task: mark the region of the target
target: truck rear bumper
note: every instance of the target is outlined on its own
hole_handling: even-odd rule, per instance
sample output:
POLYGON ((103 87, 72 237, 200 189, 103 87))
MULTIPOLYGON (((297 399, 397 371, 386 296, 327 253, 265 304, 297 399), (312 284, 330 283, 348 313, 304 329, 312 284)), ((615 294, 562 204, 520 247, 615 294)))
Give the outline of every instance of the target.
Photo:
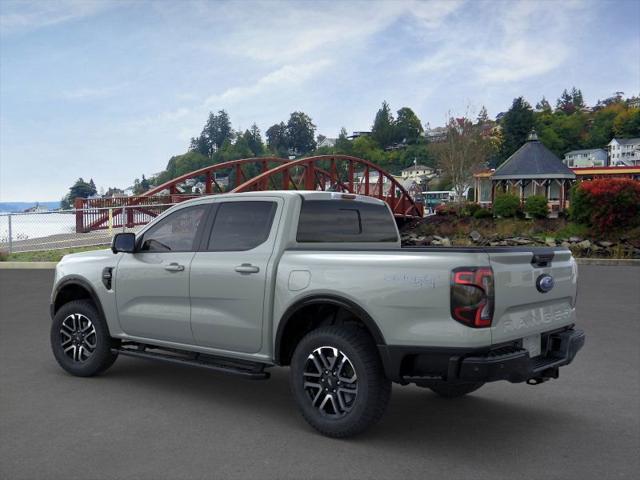
POLYGON ((378 345, 387 377, 393 381, 402 384, 415 383, 419 385, 427 385, 434 382, 486 382, 505 380, 515 383, 531 380, 537 382, 552 378, 558 378, 558 368, 572 362, 577 353, 584 346, 585 336, 583 331, 571 328, 558 331, 547 332, 542 335, 542 355, 530 359, 528 351, 524 349, 519 341, 483 349, 446 348, 440 347, 419 347, 378 345))

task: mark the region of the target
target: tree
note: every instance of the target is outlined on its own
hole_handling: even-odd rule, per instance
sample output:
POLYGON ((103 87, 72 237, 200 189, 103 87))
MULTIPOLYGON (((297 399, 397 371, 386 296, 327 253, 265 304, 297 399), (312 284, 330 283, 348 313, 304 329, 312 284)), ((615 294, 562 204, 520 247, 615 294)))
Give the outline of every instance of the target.
POLYGON ((636 109, 627 109, 617 115, 614 121, 613 128, 615 136, 625 138, 637 137, 640 136, 640 110, 636 109))
POLYGON ((570 93, 565 89, 564 89, 561 95, 557 100, 556 105, 556 109, 563 112, 563 113, 570 114, 574 112, 575 108, 573 104, 573 99, 570 93))
POLYGON ((91 196, 96 195, 97 191, 92 179, 88 182, 84 181, 84 180, 81 176, 69 189, 68 193, 63 199, 61 203, 61 208, 65 209, 72 208, 74 204, 76 198, 87 198, 91 196))
POLYGON ((450 117, 447 126, 446 142, 442 143, 438 152, 438 163, 443 172, 452 182, 457 200, 463 199, 464 192, 471 184, 473 171, 486 161, 488 156, 488 141, 483 140, 480 130, 467 118, 456 118, 450 117))
POLYGON ((481 125, 483 125, 489 122, 489 118, 487 110, 485 106, 483 104, 477 118, 477 123, 481 125))
POLYGON ((579 111, 583 109, 585 105, 582 93, 580 89, 576 89, 575 85, 571 91, 571 96, 572 102, 574 109, 579 111))
POLYGON ((394 120, 387 102, 383 101, 382 106, 376 114, 373 126, 372 127, 372 137, 383 149, 391 145, 395 139, 394 120))
POLYGON ((414 144, 420 140, 424 130, 420 120, 411 108, 404 107, 397 111, 397 118, 395 122, 395 140, 399 142, 406 141, 407 143, 414 144))
POLYGON ((275 155, 286 156, 289 145, 287 131, 287 126, 283 122, 279 122, 281 123, 272 125, 266 132, 267 144, 269 148, 275 155))
POLYGON ((336 141, 335 148, 335 153, 342 154, 351 154, 352 150, 352 142, 348 138, 347 130, 343 127, 342 127, 339 135, 336 141))
POLYGON ((247 129, 244 134, 244 140, 250 150, 254 156, 259 156, 263 154, 264 147, 260 131, 255 122, 248 131, 247 129))
POLYGON ((357 138, 353 141, 352 150, 353 155, 370 161, 375 163, 382 164, 384 163, 384 151, 379 146, 377 142, 370 136, 365 135, 357 138))
POLYGON ((552 107, 544 95, 541 100, 536 104, 536 110, 540 112, 547 113, 552 113, 552 107))
POLYGON ((316 149, 315 135, 316 127, 309 116, 303 112, 292 112, 286 127, 286 132, 288 141, 288 145, 295 155, 303 155, 316 149))
POLYGON ((210 157, 212 156, 214 152, 220 149, 226 141, 230 141, 233 137, 233 132, 229 116, 225 110, 220 110, 217 115, 211 111, 200 137, 202 137, 196 144, 202 143, 206 152, 199 148, 197 151, 210 157))
POLYGON ((196 152, 208 157, 211 153, 209 144, 206 137, 202 134, 197 137, 192 137, 190 141, 189 151, 196 152))
POLYGON ((534 113, 528 102, 522 96, 514 99, 511 107, 502 118, 502 122, 503 142, 500 150, 499 163, 503 162, 519 148, 524 144, 535 123, 534 113))

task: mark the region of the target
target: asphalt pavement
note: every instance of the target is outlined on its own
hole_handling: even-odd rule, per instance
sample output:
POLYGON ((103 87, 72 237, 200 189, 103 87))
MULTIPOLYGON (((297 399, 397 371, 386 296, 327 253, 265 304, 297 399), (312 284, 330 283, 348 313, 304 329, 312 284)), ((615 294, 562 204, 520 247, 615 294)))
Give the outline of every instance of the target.
POLYGON ((89 379, 70 376, 59 368, 50 353, 48 303, 53 273, 47 270, 0 270, 0 479, 178 479, 185 478, 308 479, 374 478, 385 479, 589 479, 640 478, 640 267, 581 266, 578 303, 579 327, 585 329, 588 341, 572 365, 562 368, 559 379, 537 386, 492 383, 463 399, 446 400, 416 386, 394 386, 392 400, 385 416, 375 428, 352 440, 332 440, 315 433, 299 415, 288 390, 288 369, 272 369, 271 381, 249 381, 197 369, 121 357, 104 376, 89 379))

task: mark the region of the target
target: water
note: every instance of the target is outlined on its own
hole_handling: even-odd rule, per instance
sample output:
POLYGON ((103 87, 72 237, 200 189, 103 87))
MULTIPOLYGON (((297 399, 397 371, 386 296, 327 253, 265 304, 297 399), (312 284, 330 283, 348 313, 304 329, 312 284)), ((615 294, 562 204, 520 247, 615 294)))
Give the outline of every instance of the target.
MULTIPOLYGON (((38 214, 16 214, 12 215, 12 237, 13 241, 25 240, 39 238, 59 234, 68 234, 75 233, 75 215, 67 213, 42 213, 38 214)), ((0 215, 0 243, 8 243, 8 215, 0 215)))

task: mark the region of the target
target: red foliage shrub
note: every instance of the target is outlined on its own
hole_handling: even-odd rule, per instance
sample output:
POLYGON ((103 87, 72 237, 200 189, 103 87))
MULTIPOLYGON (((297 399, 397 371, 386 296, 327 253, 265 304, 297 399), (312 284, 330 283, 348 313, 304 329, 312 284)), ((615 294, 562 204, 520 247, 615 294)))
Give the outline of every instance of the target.
POLYGON ((600 179, 583 182, 574 187, 571 200, 571 218, 580 223, 591 225, 603 233, 608 230, 616 230, 634 227, 640 225, 640 182, 629 179, 613 178, 615 179, 600 179))

